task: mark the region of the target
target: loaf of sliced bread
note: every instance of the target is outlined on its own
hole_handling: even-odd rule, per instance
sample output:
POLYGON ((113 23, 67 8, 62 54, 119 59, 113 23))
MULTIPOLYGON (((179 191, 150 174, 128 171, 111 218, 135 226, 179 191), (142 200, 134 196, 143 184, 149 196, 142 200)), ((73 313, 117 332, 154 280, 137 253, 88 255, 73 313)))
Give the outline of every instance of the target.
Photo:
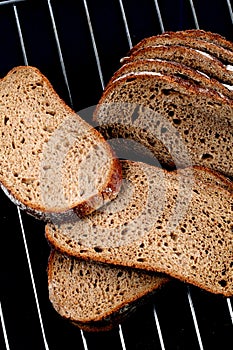
POLYGON ((214 56, 204 51, 199 50, 185 46, 177 45, 160 45, 156 46, 150 46, 137 50, 130 55, 121 59, 122 63, 126 63, 134 61, 141 59, 164 59, 181 63, 187 66, 200 71, 204 73, 213 78, 217 79, 223 83, 232 86, 233 84, 233 76, 232 72, 233 68, 228 62, 224 63, 218 59, 214 56))
POLYGON ((164 59, 141 59, 141 60, 130 62, 127 64, 125 64, 118 69, 113 76, 106 87, 106 90, 110 85, 110 84, 121 77, 125 75, 129 76, 139 72, 144 73, 156 72, 163 74, 171 75, 187 80, 197 86, 203 88, 213 90, 217 92, 221 95, 225 96, 232 99, 233 97, 233 92, 228 85, 224 85, 217 80, 209 77, 202 73, 183 64, 176 62, 168 61, 164 59))
POLYGON ((80 328, 86 331, 106 331, 111 329, 116 326, 126 318, 129 314, 133 312, 139 303, 145 302, 145 298, 151 295, 159 288, 169 281, 169 278, 162 275, 132 269, 117 267, 90 261, 84 261, 67 256, 56 251, 52 251, 49 259, 48 268, 48 282, 49 298, 54 308, 63 318, 67 319, 80 328))
POLYGON ((130 52, 132 52, 138 49, 146 46, 150 46, 154 44, 154 39, 158 37, 162 38, 166 40, 166 37, 170 37, 174 35, 179 38, 180 37, 186 37, 187 41, 188 42, 194 40, 202 40, 206 42, 213 43, 223 48, 232 52, 233 52, 233 43, 228 40, 224 37, 218 34, 219 33, 214 33, 207 31, 196 29, 190 29, 192 30, 175 31, 177 32, 168 31, 156 36, 147 37, 143 39, 137 44, 134 46, 130 52))
POLYGON ((171 33, 166 33, 159 35, 150 37, 143 40, 133 47, 129 54, 131 54, 136 51, 143 48, 151 46, 160 46, 158 45, 167 46, 176 45, 183 46, 195 49, 199 52, 203 52, 203 55, 208 54, 217 58, 224 63, 228 62, 228 64, 233 64, 233 53, 232 51, 221 46, 221 43, 218 44, 195 37, 186 36, 185 32, 181 33, 182 32, 169 32, 171 33))
POLYGON ((68 213, 73 209, 81 215, 87 214, 115 197, 119 191, 121 180, 121 174, 120 163, 115 157, 109 145, 100 134, 80 117, 67 105, 60 99, 47 79, 38 69, 29 66, 13 68, 0 82, 0 98, 1 102, 0 115, 1 120, 0 163, 0 182, 3 190, 15 203, 32 214, 45 219, 50 219, 51 215, 57 215, 61 213, 68 213))
POLYGON ((225 98, 212 90, 200 87, 187 80, 171 75, 164 74, 157 72, 138 72, 134 74, 124 75, 109 85, 103 94, 95 111, 94 118, 104 136, 108 139, 118 139, 121 143, 121 138, 134 140, 139 145, 141 144, 155 156, 161 164, 171 167, 184 167, 190 165, 197 165, 204 166, 231 176, 233 175, 233 150, 231 146, 233 141, 233 107, 232 100, 225 98))
POLYGON ((211 292, 228 296, 233 295, 233 238, 232 215, 233 205, 232 182, 223 180, 210 171, 200 168, 194 168, 181 169, 171 172, 142 163, 122 161, 124 182, 117 198, 103 208, 89 215, 82 220, 64 223, 59 226, 50 224, 46 224, 46 236, 51 245, 68 254, 85 259, 91 259, 102 262, 165 273, 173 277, 192 284, 211 292))

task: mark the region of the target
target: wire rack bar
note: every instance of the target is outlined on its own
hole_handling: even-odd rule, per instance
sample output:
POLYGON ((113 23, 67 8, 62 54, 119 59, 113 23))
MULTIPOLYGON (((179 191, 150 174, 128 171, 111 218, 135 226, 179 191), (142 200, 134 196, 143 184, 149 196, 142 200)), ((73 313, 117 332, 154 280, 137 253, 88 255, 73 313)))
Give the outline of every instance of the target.
POLYGON ((157 14, 159 20, 160 28, 162 33, 165 31, 163 22, 160 9, 158 2, 158 0, 154 0, 155 5, 157 14))
POLYGON ((122 349, 122 350, 126 350, 126 345, 125 344, 124 337, 122 329, 122 327, 123 326, 119 325, 119 333, 122 349))
POLYGON ((122 15, 125 28, 127 38, 129 45, 130 50, 132 47, 132 42, 130 34, 128 25, 125 12, 122 0, 119 0, 119 3, 122 15))
POLYGON ((197 18, 196 11, 194 5, 193 0, 189 0, 193 16, 195 24, 196 29, 199 29, 199 23, 197 18))
POLYGON ((29 251, 26 239, 25 231, 24 228, 22 218, 19 207, 17 207, 18 214, 20 222, 20 225, 22 233, 25 251, 31 279, 32 285, 33 290, 36 303, 37 310, 39 318, 40 326, 44 343, 45 347, 45 350, 49 350, 49 347, 46 338, 43 322, 40 308, 38 296, 32 268, 29 251))
POLYGON ((83 0, 84 8, 85 8, 86 16, 90 33, 93 47, 96 61, 97 66, 100 79, 103 90, 104 89, 104 85, 105 87, 102 71, 99 56, 97 47, 94 34, 92 25, 88 8, 86 0, 83 0))
POLYGON ((81 337, 83 342, 83 346, 84 350, 88 350, 87 342, 83 331, 81 330, 80 329, 81 337))
POLYGON ((198 324, 195 310, 189 286, 187 286, 187 294, 190 308, 193 319, 195 329, 198 340, 200 350, 204 350, 204 349, 203 345, 199 328, 198 324))
POLYGON ((55 20, 52 6, 50 0, 47 0, 48 7, 53 29, 54 34, 58 52, 58 54, 62 70, 63 75, 68 93, 69 98, 71 106, 72 108, 73 104, 73 103, 70 89, 67 74, 66 69, 62 52, 59 38, 55 20))
MULTIPOLYGON (((35 281, 32 268, 29 251, 26 239, 26 237, 21 214, 19 207, 17 207, 18 216, 20 224, 22 236, 28 265, 34 295, 39 319, 40 325, 41 330, 45 348, 47 350, 49 350, 48 344, 46 338, 43 322, 40 308, 38 296, 36 288, 35 281)), ((16 23, 18 31, 21 48, 23 55, 25 65, 28 65, 28 61, 24 42, 22 32, 19 18, 16 5, 13 5, 16 23)))
POLYGON ((16 22, 19 38, 21 46, 22 54, 23 54, 24 64, 27 65, 28 65, 28 61, 26 52, 23 38, 21 27, 20 23, 17 9, 16 5, 13 5, 13 8, 16 22))
POLYGON ((231 302, 231 300, 232 299, 228 298, 225 300, 227 301, 228 309, 229 311, 232 324, 233 326, 233 310, 231 302))
POLYGON ((10 347, 7 334, 4 318, 3 313, 1 302, 0 303, 0 317, 3 333, 5 343, 6 347, 6 350, 10 350, 10 347))
POLYGON ((7 1, 2 1, 0 2, 0 6, 3 5, 9 5, 12 4, 10 5, 14 4, 25 1, 26 0, 9 0, 7 1))
POLYGON ((232 6, 230 0, 226 0, 227 2, 228 7, 230 15, 230 17, 233 25, 233 13, 232 6))
POLYGON ((161 329, 157 313, 155 305, 154 304, 153 311, 154 317, 158 333, 160 343, 161 347, 161 350, 165 350, 165 346, 163 338, 161 329))

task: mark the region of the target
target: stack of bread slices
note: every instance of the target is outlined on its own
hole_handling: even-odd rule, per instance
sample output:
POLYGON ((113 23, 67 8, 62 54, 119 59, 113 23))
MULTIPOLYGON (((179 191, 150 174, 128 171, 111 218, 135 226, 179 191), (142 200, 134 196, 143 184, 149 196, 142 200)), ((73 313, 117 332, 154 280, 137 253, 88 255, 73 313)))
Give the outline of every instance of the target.
POLYGON ((108 330, 120 322, 139 303, 169 281, 175 279, 197 286, 208 292, 229 296, 233 296, 233 185, 231 181, 233 173, 233 44, 219 35, 199 30, 190 30, 179 32, 169 32, 142 40, 121 61, 122 65, 109 82, 94 112, 93 121, 97 127, 91 127, 61 101, 46 78, 37 69, 30 67, 17 67, 1 80, 1 157, 0 182, 5 193, 18 205, 29 213, 47 221, 45 229, 46 237, 52 249, 48 264, 48 284, 50 301, 58 313, 82 329, 90 331, 108 330))

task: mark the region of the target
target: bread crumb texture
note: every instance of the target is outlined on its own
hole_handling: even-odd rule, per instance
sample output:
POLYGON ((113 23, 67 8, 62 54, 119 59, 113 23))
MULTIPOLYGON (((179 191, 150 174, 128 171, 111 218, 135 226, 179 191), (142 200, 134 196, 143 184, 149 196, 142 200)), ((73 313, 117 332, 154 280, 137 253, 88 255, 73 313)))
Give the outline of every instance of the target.
POLYGON ((65 223, 61 226, 51 225, 46 225, 46 236, 52 245, 69 254, 79 257, 166 273, 183 281, 191 283, 211 292, 223 294, 227 296, 233 295, 233 233, 232 216, 233 206, 232 185, 229 181, 229 192, 226 186, 228 182, 223 181, 214 173, 202 168, 184 169, 177 172, 169 172, 141 163, 125 161, 123 165, 123 173, 125 178, 129 177, 136 187, 131 196, 132 200, 125 202, 124 189, 118 196, 106 209, 92 214, 90 218, 72 223, 65 223), (148 191, 150 178, 153 184, 153 195, 148 191), (145 183, 143 174, 147 174, 145 183), (139 197, 134 197, 135 191, 139 197), (107 223, 108 230, 104 230, 107 223), (118 211, 114 211, 117 207, 118 211))
POLYGON ((124 307, 125 312, 128 304, 151 292, 156 289, 169 279, 158 275, 132 269, 119 268, 105 264, 83 261, 63 255, 57 252, 53 252, 50 257, 48 271, 49 297, 56 311, 64 317, 74 321, 89 322, 94 321, 98 321, 103 319, 124 307))
MULTIPOLYGON (((35 67, 17 67, 11 71, 0 82, 0 130, 1 136, 0 151, 1 155, 0 182, 8 190, 10 195, 24 205, 39 211, 57 212, 64 211, 86 202, 91 197, 100 196, 107 186, 111 186, 111 179, 114 173, 119 175, 118 183, 120 183, 120 170, 110 148, 101 135, 82 119, 60 99, 49 82, 35 67)), ((116 182, 112 196, 117 193, 119 187, 116 182)), ((100 202, 103 204, 103 197, 100 202)))

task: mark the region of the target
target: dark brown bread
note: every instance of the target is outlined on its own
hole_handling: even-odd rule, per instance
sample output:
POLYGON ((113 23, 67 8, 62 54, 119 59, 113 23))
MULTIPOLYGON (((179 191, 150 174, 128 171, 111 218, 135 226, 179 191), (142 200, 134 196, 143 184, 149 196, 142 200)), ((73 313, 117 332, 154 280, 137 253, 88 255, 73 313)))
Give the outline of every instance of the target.
POLYGON ((52 251, 50 255, 48 266, 48 280, 49 298, 56 311, 63 317, 69 320, 78 327, 87 331, 104 331, 109 330, 116 326, 125 319, 128 315, 134 311, 136 306, 144 301, 146 297, 152 294, 159 288, 169 281, 169 278, 162 275, 132 269, 117 267, 90 261, 83 261, 67 256, 56 251, 52 251))
POLYGON ((115 197, 119 190, 121 182, 121 171, 119 162, 115 157, 110 147, 101 135, 81 118, 59 98, 50 83, 40 71, 33 67, 15 67, 0 82, 0 99, 1 103, 0 118, 1 122, 0 129, 1 134, 0 149, 1 160, 0 165, 0 183, 5 193, 17 204, 29 212, 42 218, 48 219, 54 214, 67 213, 72 209, 83 215, 92 211, 115 197))
POLYGON ((207 170, 197 168, 180 169, 175 172, 170 172, 142 163, 123 161, 123 186, 117 198, 101 210, 90 215, 83 220, 62 224, 58 227, 50 224, 46 225, 46 237, 51 244, 58 249, 70 255, 109 263, 165 273, 173 277, 192 284, 211 292, 228 296, 233 295, 233 236, 232 217, 233 203, 232 184, 221 180, 221 176, 207 170), (229 186, 230 191, 226 190, 225 185, 229 186))
POLYGON ((215 43, 201 39, 197 37, 192 37, 184 32, 167 32, 169 33, 164 33, 160 35, 150 37, 143 40, 133 47, 129 54, 129 55, 138 50, 150 46, 164 45, 165 46, 175 45, 179 45, 192 48, 209 54, 217 58, 221 61, 226 64, 233 64, 233 53, 232 51, 221 46, 221 40, 219 43, 215 43))
POLYGON ((200 88, 187 81, 174 76, 165 75, 156 72, 150 73, 138 72, 140 73, 123 77, 112 83, 104 93, 96 109, 94 117, 103 135, 108 139, 132 139, 139 145, 141 144, 153 154, 161 164, 171 167, 183 167, 189 165, 198 165, 207 167, 229 176, 233 176, 233 150, 230 146, 233 141, 233 108, 232 101, 220 96, 212 90, 200 88))
MULTIPOLYGON (((188 30, 178 31, 176 33, 184 35, 188 38, 195 38, 201 40, 203 40, 209 42, 214 43, 228 50, 233 51, 233 43, 231 42, 221 35, 217 33, 209 32, 211 31, 206 31, 198 29, 192 29, 188 30)), ((167 34, 169 35, 175 32, 168 31, 166 33, 165 31, 162 35, 166 36, 167 34)), ((147 40, 147 39, 148 38, 144 39, 147 40)))
POLYGON ((207 53, 187 47, 178 45, 172 45, 168 46, 162 45, 157 46, 149 46, 138 50, 134 52, 129 56, 122 59, 122 63, 126 63, 134 61, 141 59, 164 59, 181 63, 187 66, 200 71, 216 79, 225 84, 233 85, 233 81, 232 66, 223 63, 215 57, 207 53))
POLYGON ((217 80, 213 78, 208 77, 204 74, 180 63, 176 62, 168 61, 161 59, 143 59, 131 62, 120 67, 113 76, 106 87, 106 89, 117 79, 125 75, 134 75, 138 72, 158 72, 162 74, 172 75, 188 81, 193 84, 203 88, 213 90, 217 92, 222 95, 226 96, 229 98, 233 98, 233 91, 225 86, 217 80))

